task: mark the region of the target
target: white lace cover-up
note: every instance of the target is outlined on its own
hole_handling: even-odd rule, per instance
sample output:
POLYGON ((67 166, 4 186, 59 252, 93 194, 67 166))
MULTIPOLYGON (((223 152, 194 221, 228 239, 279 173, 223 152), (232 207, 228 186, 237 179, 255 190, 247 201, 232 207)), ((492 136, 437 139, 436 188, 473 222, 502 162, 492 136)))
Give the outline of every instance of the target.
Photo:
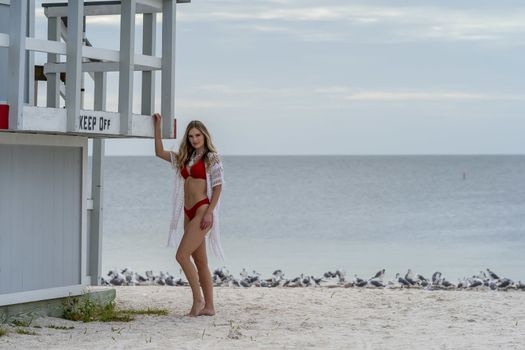
MULTIPOLYGON (((167 246, 170 247, 178 247, 183 236, 184 230, 184 215, 183 211, 184 203, 184 179, 176 165, 174 152, 170 152, 171 162, 172 167, 175 171, 175 176, 173 196, 173 209, 167 246)), ((210 152, 208 156, 211 166, 206 166, 207 197, 211 200, 213 187, 224 184, 223 168, 222 163, 218 154, 210 152)), ((213 222, 212 227, 206 235, 206 241, 207 251, 211 251, 218 259, 224 259, 224 255, 221 244, 220 239, 219 210, 220 206, 220 198, 213 212, 213 222)))

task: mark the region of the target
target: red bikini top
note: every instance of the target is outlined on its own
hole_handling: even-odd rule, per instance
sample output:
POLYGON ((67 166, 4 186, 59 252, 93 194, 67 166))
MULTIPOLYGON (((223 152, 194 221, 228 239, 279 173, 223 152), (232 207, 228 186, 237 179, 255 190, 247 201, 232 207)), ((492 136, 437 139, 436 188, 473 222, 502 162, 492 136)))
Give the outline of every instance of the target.
POLYGON ((206 171, 204 162, 202 158, 201 158, 190 168, 191 172, 191 174, 189 174, 186 166, 182 167, 181 174, 185 180, 189 175, 190 177, 201 179, 206 179, 206 171))

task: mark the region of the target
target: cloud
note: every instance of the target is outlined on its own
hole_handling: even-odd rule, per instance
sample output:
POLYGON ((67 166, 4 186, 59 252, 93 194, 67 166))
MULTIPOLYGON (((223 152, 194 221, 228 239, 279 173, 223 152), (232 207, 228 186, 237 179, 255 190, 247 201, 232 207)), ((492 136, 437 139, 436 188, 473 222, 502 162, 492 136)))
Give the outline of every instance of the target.
POLYGON ((392 42, 440 40, 457 41, 465 40, 474 41, 492 41, 506 39, 514 41, 525 33, 525 9, 497 7, 492 9, 464 8, 458 9, 435 6, 398 6, 384 5, 380 6, 355 4, 342 5, 335 3, 321 6, 289 1, 283 3, 277 10, 273 4, 262 6, 259 2, 249 4, 238 2, 231 2, 224 6, 208 5, 205 10, 185 8, 179 14, 179 19, 184 22, 214 22, 229 26, 241 21, 255 31, 268 33, 275 32, 288 34, 302 40, 307 40, 313 36, 318 36, 318 41, 349 40, 358 40, 362 37, 373 41, 392 42), (365 36, 355 35, 356 31, 373 30, 370 34, 365 36), (313 27, 317 22, 324 25, 313 27))
POLYGON ((504 100, 513 101, 525 101, 525 94, 510 94, 492 93, 468 91, 446 90, 363 90, 339 86, 332 86, 330 87, 324 87, 316 89, 315 92, 328 97, 350 101, 381 101, 385 102, 404 101, 442 101, 446 100, 467 101, 500 101, 504 100))

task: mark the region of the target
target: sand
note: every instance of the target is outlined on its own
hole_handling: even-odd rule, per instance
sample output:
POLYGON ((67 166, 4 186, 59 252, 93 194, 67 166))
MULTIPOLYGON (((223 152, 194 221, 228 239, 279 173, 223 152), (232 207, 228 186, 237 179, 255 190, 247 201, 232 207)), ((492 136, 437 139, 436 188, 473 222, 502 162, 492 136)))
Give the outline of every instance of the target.
POLYGON ((184 317, 192 302, 189 287, 136 286, 132 287, 114 287, 117 291, 116 306, 124 308, 156 307, 169 309, 169 316, 138 316, 136 320, 129 323, 83 323, 48 317, 34 320, 32 325, 58 325, 75 326, 72 330, 27 327, 39 335, 22 335, 12 332, 0 338, 0 349, 131 349, 242 349, 246 348, 289 349, 317 348, 342 349, 525 349, 525 291, 445 291, 338 288, 215 288, 217 314, 212 317, 184 317))

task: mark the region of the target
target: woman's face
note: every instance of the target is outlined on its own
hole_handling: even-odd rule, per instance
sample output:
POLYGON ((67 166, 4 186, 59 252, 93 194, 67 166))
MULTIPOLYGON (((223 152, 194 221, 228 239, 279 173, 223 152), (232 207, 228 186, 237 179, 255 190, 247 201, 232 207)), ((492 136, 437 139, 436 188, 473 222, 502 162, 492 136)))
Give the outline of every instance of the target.
POLYGON ((205 138, 201 131, 200 130, 196 128, 192 128, 188 133, 188 140, 191 144, 193 148, 198 149, 204 147, 205 143, 205 138))

